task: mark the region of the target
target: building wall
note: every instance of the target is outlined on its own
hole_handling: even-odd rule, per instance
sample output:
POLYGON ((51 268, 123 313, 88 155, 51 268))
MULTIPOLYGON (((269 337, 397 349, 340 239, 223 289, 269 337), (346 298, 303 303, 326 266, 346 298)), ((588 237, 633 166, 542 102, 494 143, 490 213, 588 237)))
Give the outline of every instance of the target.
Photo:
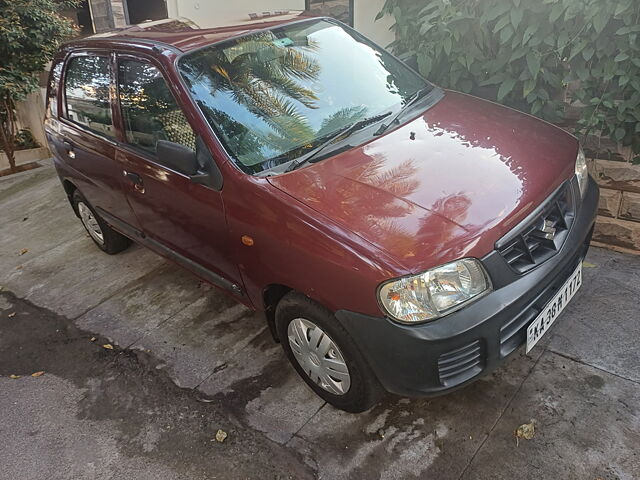
POLYGON ((44 110, 43 96, 40 90, 28 95, 24 101, 16 104, 16 115, 18 128, 24 128, 30 130, 33 136, 42 146, 46 146, 46 139, 43 126, 44 110))
POLYGON ((108 31, 114 28, 122 28, 127 25, 125 9, 125 4, 123 0, 89 0, 89 6, 95 32, 100 33, 108 31))
MULTIPOLYGON (((249 20, 248 13, 260 13, 264 11, 287 10, 305 10, 305 0, 237 0, 233 2, 225 2, 218 0, 209 1, 203 0, 167 0, 167 9, 169 18, 186 17, 202 27, 211 27, 229 25, 249 20)), ((385 0, 354 0, 354 27, 359 31, 381 45, 386 46, 393 41, 394 35, 389 29, 394 21, 388 16, 374 22, 377 13, 381 10, 385 0)))
POLYGON ((260 13, 264 11, 289 10, 305 10, 305 0, 237 0, 233 1, 211 0, 167 0, 168 17, 172 18, 183 17, 190 19, 202 28, 229 25, 249 20, 248 13, 260 13))
POLYGON ((354 28, 383 47, 389 45, 394 39, 394 33, 388 29, 394 24, 393 19, 388 15, 375 22, 375 17, 382 8, 386 0, 354 0, 354 28))

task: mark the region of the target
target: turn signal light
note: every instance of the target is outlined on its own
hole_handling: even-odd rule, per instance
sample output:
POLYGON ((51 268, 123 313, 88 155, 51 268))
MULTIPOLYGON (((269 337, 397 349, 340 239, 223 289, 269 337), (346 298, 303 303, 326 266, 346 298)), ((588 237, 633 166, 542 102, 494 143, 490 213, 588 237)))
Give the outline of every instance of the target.
POLYGON ((241 238, 242 243, 247 246, 252 246, 254 245, 254 241, 253 238, 247 235, 243 235, 241 238))

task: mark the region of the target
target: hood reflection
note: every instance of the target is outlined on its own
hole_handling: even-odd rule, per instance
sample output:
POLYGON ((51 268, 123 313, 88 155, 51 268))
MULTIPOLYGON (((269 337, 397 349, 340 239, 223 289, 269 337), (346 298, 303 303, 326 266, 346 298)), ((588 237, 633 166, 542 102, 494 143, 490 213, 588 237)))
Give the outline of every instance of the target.
POLYGON ((370 143, 290 174, 269 178, 274 185, 400 259, 412 270, 466 256, 482 256, 490 251, 497 240, 556 188, 572 172, 571 153, 575 146, 567 134, 547 124, 505 108, 467 96, 448 92, 443 100, 420 117, 389 134, 370 143))

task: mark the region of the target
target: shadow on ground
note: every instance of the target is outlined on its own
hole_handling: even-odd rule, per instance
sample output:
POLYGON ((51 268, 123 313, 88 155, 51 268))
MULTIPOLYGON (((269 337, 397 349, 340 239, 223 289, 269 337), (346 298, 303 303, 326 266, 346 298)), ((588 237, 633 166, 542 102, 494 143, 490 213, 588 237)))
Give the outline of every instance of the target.
POLYGON ((157 360, 144 351, 103 348, 107 341, 75 327, 67 319, 0 291, 0 304, 4 310, 0 320, 1 343, 0 358, 0 403, 3 407, 3 420, 0 429, 4 444, 2 478, 124 478, 212 478, 313 478, 312 472, 290 451, 265 438, 261 434, 246 428, 220 404, 200 402, 191 390, 179 388, 158 365, 157 360), (215 440, 217 429, 222 429, 229 435, 223 444, 215 440), (29 375, 44 370, 44 375, 35 378, 29 375), (27 463, 24 457, 41 460, 27 463))

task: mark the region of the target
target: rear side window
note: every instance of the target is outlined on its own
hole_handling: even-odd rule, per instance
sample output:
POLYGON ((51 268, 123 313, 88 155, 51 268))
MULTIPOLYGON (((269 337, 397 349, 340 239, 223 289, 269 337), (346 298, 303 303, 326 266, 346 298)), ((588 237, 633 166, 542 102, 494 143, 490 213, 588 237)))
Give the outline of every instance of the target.
POLYGON ((119 97, 127 140, 129 144, 155 154, 157 140, 165 140, 174 142, 195 150, 195 135, 184 115, 174 98, 159 70, 148 62, 136 60, 119 59, 118 80, 119 97))
POLYGON ((115 137, 109 94, 110 78, 109 58, 105 56, 80 56, 71 58, 66 71, 65 80, 66 118, 92 131, 108 137, 115 137))
POLYGON ((45 114, 46 118, 58 118, 58 91, 60 78, 63 64, 62 59, 58 59, 53 62, 49 78, 49 82, 47 92, 47 108, 45 114))

